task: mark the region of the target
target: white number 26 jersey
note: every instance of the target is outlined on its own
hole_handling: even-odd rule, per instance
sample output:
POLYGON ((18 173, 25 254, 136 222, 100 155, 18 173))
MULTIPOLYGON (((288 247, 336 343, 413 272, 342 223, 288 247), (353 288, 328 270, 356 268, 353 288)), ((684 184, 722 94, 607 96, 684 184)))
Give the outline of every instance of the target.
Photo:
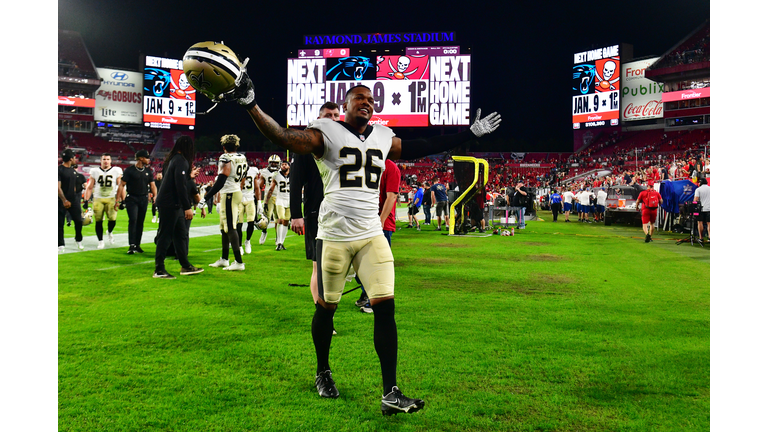
POLYGON ((324 199, 320 209, 318 238, 322 238, 320 233, 326 228, 325 239, 338 238, 365 238, 371 234, 382 233, 378 212, 379 185, 381 176, 385 169, 385 161, 392 144, 392 139, 395 135, 391 129, 385 126, 375 124, 362 136, 346 127, 340 122, 336 122, 329 119, 317 119, 308 128, 320 130, 324 137, 324 153, 321 159, 316 161, 324 186, 324 199), (357 221, 365 226, 349 224, 344 228, 338 227, 338 232, 330 233, 330 224, 322 224, 323 214, 332 212, 357 221))

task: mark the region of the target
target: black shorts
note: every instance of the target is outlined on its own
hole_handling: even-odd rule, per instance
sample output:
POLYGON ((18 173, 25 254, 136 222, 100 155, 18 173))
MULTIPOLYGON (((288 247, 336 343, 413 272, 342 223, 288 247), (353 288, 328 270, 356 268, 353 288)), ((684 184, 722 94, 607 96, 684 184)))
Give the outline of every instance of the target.
POLYGON ((413 216, 417 215, 419 211, 419 207, 411 206, 410 208, 409 206, 408 214, 413 216))
POLYGON ((316 240, 318 229, 318 221, 317 216, 304 217, 305 235, 304 234, 305 242, 305 246, 306 260, 317 261, 316 252, 316 240))
POLYGON ((710 222, 710 212, 702 212, 704 211, 700 212, 696 219, 697 221, 702 222, 710 222))
POLYGON ((436 208, 435 213, 437 217, 444 215, 448 216, 447 210, 447 206, 448 202, 446 201, 438 201, 436 205, 436 208))

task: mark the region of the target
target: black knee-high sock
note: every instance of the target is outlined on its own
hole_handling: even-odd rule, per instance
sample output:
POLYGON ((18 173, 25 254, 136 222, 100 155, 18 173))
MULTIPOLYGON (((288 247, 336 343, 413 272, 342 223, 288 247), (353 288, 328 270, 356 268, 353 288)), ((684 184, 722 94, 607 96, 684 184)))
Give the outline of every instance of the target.
POLYGON ((229 230, 227 234, 231 245, 236 262, 242 263, 242 257, 240 253, 240 237, 235 230, 229 230))
POLYGON ((371 306, 374 313, 374 342, 375 348, 380 360, 382 375, 384 395, 388 394, 397 383, 396 379, 397 357, 397 329, 395 319, 395 306, 394 299, 389 299, 371 306))
POLYGON ((239 241, 238 245, 239 244, 242 245, 243 243, 242 229, 243 225, 242 223, 238 223, 236 226, 236 230, 238 235, 239 241))
POLYGON ((255 226, 255 222, 248 222, 247 227, 247 239, 249 242, 251 238, 254 231, 255 226))
POLYGON ((95 230, 98 240, 101 241, 103 240, 103 221, 98 221, 96 222, 95 223, 95 230))
POLYGON ((225 260, 229 260, 229 252, 230 244, 228 235, 222 229, 221 231, 222 247, 222 251, 221 258, 225 260))
POLYGON ((114 229, 116 225, 116 221, 108 221, 108 232, 111 233, 114 229))
POLYGON ((316 310, 312 322, 311 330, 316 352, 317 362, 317 373, 330 369, 329 362, 329 355, 333 332, 333 318, 335 310, 328 310, 316 303, 316 310))

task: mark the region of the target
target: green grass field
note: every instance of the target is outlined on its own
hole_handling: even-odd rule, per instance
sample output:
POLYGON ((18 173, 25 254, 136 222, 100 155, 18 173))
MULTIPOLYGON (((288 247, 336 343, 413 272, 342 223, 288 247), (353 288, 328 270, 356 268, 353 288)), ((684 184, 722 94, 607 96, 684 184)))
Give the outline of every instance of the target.
MULTIPOLYGON (((265 245, 258 246, 258 230, 253 237, 253 253, 245 256, 246 271, 230 273, 206 266, 219 258, 220 236, 191 238, 190 260, 206 272, 169 281, 152 278, 155 245, 145 243, 146 254, 126 256, 124 246, 58 255, 59 431, 413 431, 707 431, 710 423, 710 278, 709 248, 674 243, 683 235, 656 235, 654 243, 644 244, 642 229, 626 226, 553 222, 546 211, 546 221, 531 222, 513 237, 449 237, 428 227, 398 230, 393 237, 399 346, 398 382, 406 395, 425 399, 425 409, 417 414, 383 417, 380 412, 381 376, 372 340, 373 318, 353 306, 359 291, 344 296, 336 314, 330 363, 341 395, 337 400, 320 399, 314 387, 315 361, 310 326, 314 309, 308 287, 312 264, 304 258, 303 238, 289 233, 285 251, 275 252, 273 228, 265 245)), ((193 226, 217 224, 218 214, 209 219, 195 219, 193 226)), ((126 232, 127 219, 122 211, 116 233, 126 232)), ((170 261, 165 266, 178 276, 179 263, 170 261)), ((73 245, 73 228, 67 228, 68 246, 73 245)), ((84 235, 94 235, 90 225, 84 235)), ((156 229, 147 219, 147 230, 156 229)))

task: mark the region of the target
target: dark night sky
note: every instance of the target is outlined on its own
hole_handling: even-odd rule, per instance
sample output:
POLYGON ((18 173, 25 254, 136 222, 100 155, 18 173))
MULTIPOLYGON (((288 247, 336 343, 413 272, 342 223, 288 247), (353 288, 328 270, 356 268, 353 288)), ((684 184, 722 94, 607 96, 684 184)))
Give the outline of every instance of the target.
MULTIPOLYGON (((225 2, 184 3, 125 1, 119 3, 90 0, 59 0, 58 29, 77 31, 81 34, 96 66, 138 70, 140 53, 180 58, 191 44, 207 40, 223 41, 242 57, 251 57, 248 70, 256 85, 257 99, 264 110, 281 124, 285 123, 285 103, 286 61, 290 52, 302 47, 303 35, 332 34, 455 31, 461 48, 470 47, 473 55, 472 112, 481 107, 486 114, 497 110, 503 117, 502 127, 493 136, 516 142, 515 146, 504 150, 572 151, 570 96, 572 54, 583 50, 618 43, 632 44, 635 58, 663 54, 710 17, 710 1, 688 0, 632 2, 578 2, 567 3, 541 2, 537 4, 493 6, 480 2, 471 2, 460 10, 443 3, 439 6, 376 3, 377 7, 363 6, 330 7, 328 3, 305 6, 295 2, 271 2, 266 6, 241 6, 207 10, 202 5, 217 5, 225 2)), ((250 119, 233 106, 220 105, 210 116, 198 118, 197 134, 234 131, 249 127, 250 119)), ((199 102, 198 111, 206 109, 209 103, 199 102)), ((439 132, 419 130, 422 135, 439 132)))

